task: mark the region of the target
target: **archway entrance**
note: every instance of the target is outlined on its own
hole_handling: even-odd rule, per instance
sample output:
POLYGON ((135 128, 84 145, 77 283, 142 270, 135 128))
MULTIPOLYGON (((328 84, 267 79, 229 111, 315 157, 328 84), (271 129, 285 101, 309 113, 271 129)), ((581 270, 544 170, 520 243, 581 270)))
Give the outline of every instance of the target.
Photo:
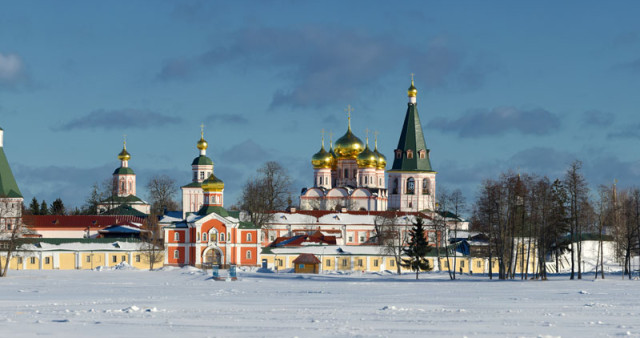
POLYGON ((224 261, 222 251, 217 247, 209 247, 203 252, 202 261, 204 267, 211 267, 214 265, 218 265, 223 268, 224 261))

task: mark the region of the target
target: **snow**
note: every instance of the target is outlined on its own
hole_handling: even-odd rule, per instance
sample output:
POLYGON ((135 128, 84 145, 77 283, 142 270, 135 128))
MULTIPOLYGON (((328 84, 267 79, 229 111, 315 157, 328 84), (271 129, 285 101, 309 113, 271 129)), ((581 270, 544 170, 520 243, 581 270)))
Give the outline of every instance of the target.
MULTIPOLYGON (((449 281, 446 273, 423 273, 417 282, 414 274, 396 275, 389 272, 310 275, 298 275, 291 273, 261 273, 256 269, 239 269, 237 282, 212 280, 209 274, 195 268, 165 267, 155 271, 137 270, 124 265, 120 268, 94 270, 10 271, 8 277, 0 279, 0 337, 29 337, 40 335, 59 337, 174 336, 223 337, 264 336, 304 337, 325 336, 394 336, 398 337, 449 336, 524 336, 531 337, 640 335, 640 307, 636 306, 640 295, 639 281, 622 279, 620 274, 607 275, 605 280, 593 280, 592 273, 581 280, 570 281, 566 274, 551 277, 550 281, 504 281, 490 280, 485 276, 461 276, 461 280, 449 281)), ((220 271, 220 276, 226 276, 228 271, 220 271)))

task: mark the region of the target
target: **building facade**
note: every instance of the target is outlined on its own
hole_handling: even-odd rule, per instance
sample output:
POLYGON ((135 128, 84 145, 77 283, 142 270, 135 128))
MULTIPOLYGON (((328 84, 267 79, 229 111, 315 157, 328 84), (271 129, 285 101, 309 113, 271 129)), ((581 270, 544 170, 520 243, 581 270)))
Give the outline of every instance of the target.
POLYGON ((206 154, 208 144, 204 137, 204 131, 202 128, 201 133, 201 138, 197 143, 197 148, 199 151, 199 156, 192 161, 192 182, 181 187, 182 193, 182 204, 183 218, 187 218, 187 214, 197 212, 204 205, 204 193, 202 188, 202 184, 214 171, 214 163, 206 154))
POLYGON ((11 233, 18 230, 21 226, 22 210, 23 198, 8 162, 4 150, 4 130, 0 127, 0 234, 3 237, 10 236, 11 233))

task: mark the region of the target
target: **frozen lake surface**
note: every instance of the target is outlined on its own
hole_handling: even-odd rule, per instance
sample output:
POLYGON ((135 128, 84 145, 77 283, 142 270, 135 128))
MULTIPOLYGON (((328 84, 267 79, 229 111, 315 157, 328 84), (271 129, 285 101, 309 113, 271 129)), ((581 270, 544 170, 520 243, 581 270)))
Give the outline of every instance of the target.
POLYGON ((547 337, 640 336, 640 281, 622 280, 620 275, 609 275, 607 279, 594 281, 592 273, 580 281, 569 281, 566 276, 554 276, 548 281, 491 281, 485 276, 462 276, 460 280, 450 281, 445 273, 424 273, 418 282, 412 274, 397 276, 392 274, 306 275, 239 272, 239 280, 235 282, 214 281, 201 271, 193 268, 166 268, 160 271, 143 271, 124 269, 93 271, 10 271, 8 278, 0 278, 0 337, 52 336, 57 337, 172 337, 176 336, 213 337, 277 336, 281 337, 424 336, 547 337))

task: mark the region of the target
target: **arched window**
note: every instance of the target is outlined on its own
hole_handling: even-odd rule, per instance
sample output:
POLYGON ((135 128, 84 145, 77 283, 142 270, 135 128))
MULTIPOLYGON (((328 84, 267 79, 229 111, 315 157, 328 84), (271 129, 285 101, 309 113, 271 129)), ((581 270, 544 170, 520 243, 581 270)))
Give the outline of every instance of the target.
POLYGON ((252 235, 251 233, 247 233, 246 237, 246 241, 249 242, 253 241, 252 240, 252 235))
POLYGON ((174 250, 174 259, 179 259, 179 250, 174 250))
POLYGON ((206 242, 207 240, 207 233, 203 233, 202 236, 202 241, 206 242))
POLYGON ((395 151, 395 155, 396 159, 400 159, 402 156, 402 150, 400 149, 396 149, 395 151))
POLYGON ((426 151, 423 149, 418 152, 420 160, 421 159, 425 159, 426 155, 426 151))
POLYGON ((245 259, 251 259, 251 251, 246 251, 245 257, 247 258, 245 259))
POLYGON ((348 169, 344 169, 344 178, 348 178, 348 169))
POLYGON ((123 179, 121 182, 121 191, 122 191, 124 192, 126 187, 125 182, 123 179))
POLYGON ((430 183, 428 179, 423 179, 422 190, 422 194, 427 195, 431 194, 430 193, 429 184, 430 183))
POLYGON ((407 159, 413 159, 414 155, 412 150, 408 150, 406 151, 407 159))
POLYGON ((219 238, 220 236, 220 240, 221 242, 225 241, 225 235, 224 233, 220 233, 219 238))
POLYGON ((409 194, 414 194, 415 192, 415 182, 414 178, 410 177, 411 178, 407 179, 406 189, 406 193, 409 194))
POLYGON ((200 172, 200 179, 203 180, 204 179, 204 175, 205 175, 204 171, 202 172, 200 172))
POLYGON ((393 192, 391 193, 395 194, 398 194, 398 188, 399 184, 398 182, 398 178, 396 178, 394 179, 393 188, 393 192))
POLYGON ((175 232, 174 235, 174 241, 180 241, 180 234, 179 232, 175 232))

